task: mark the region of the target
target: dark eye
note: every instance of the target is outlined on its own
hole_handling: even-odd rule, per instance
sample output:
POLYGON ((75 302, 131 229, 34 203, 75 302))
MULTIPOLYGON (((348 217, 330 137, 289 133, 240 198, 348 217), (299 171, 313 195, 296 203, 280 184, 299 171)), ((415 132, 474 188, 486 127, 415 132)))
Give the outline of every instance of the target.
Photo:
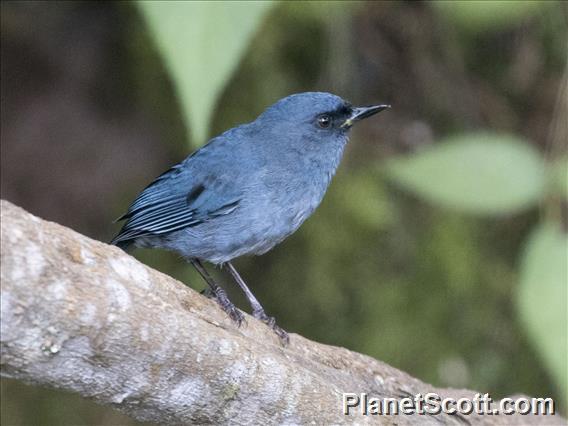
POLYGON ((331 127, 332 121, 332 117, 327 114, 323 114, 319 116, 318 115, 317 122, 318 126, 321 128, 325 129, 331 127))

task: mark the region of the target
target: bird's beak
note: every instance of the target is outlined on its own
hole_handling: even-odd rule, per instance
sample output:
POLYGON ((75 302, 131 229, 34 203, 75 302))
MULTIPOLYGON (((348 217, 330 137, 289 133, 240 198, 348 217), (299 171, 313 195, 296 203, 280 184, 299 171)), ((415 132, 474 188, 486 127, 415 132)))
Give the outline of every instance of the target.
POLYGON ((391 107, 390 105, 382 104, 384 105, 379 105, 363 107, 358 107, 352 108, 352 112, 351 114, 340 127, 343 128, 349 128, 356 122, 369 117, 378 113, 391 107))

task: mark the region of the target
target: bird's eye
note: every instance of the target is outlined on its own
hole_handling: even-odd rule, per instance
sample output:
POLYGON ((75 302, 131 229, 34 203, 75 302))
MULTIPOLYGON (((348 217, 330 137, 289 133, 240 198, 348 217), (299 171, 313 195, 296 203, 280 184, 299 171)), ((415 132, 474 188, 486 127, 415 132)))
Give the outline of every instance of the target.
POLYGON ((327 114, 323 114, 317 117, 317 123, 320 128, 326 129, 330 127, 332 123, 332 118, 327 114))

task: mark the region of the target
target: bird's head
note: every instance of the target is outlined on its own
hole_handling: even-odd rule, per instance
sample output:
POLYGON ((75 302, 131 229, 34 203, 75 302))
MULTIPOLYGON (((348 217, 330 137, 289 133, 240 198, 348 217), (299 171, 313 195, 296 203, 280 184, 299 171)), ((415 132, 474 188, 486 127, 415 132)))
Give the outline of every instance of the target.
POLYGON ((323 137, 338 137, 345 138, 346 134, 355 123, 391 107, 387 105, 377 105, 361 107, 354 107, 348 102, 333 94, 321 92, 306 92, 287 96, 269 107, 259 118, 264 123, 280 128, 288 128, 291 133, 300 133, 323 137))

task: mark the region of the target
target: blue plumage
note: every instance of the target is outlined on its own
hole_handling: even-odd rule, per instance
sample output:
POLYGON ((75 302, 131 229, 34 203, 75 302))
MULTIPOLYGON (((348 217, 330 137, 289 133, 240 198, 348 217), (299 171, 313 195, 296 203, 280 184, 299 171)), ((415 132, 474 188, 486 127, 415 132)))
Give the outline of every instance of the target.
POLYGON ((254 121, 228 130, 154 180, 133 202, 125 215, 120 218, 126 222, 112 243, 125 248, 130 245, 168 249, 179 253, 194 264, 212 288, 213 294, 230 316, 238 322, 242 321, 242 314, 230 302, 222 290, 211 278, 201 264, 202 260, 217 264, 226 265, 251 302, 254 316, 268 323, 283 339, 287 336, 264 311, 230 263, 232 259, 243 255, 265 253, 292 233, 310 216, 321 201, 341 159, 351 126, 356 122, 388 107, 384 105, 355 108, 337 96, 328 93, 308 92, 286 97, 270 107, 254 121))

